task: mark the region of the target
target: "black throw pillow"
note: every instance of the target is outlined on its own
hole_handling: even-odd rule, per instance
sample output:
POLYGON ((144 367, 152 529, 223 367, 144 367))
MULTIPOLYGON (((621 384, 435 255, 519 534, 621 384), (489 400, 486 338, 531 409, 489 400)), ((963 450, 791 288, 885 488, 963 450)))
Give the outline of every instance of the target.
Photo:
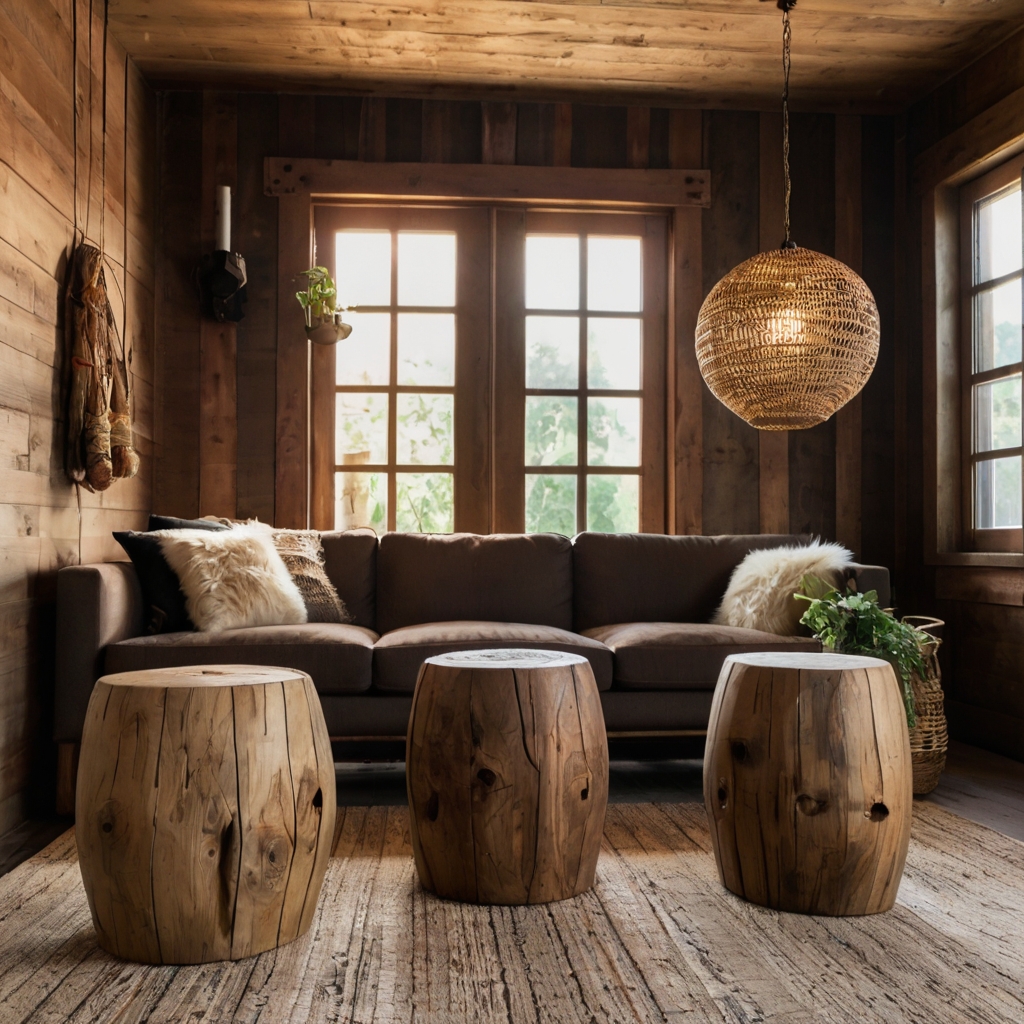
POLYGON ((202 529, 212 531, 223 531, 230 528, 225 525, 214 521, 201 519, 191 520, 151 514, 148 523, 148 531, 172 529, 202 529))
POLYGON ((193 630, 194 626, 187 613, 184 596, 180 588, 178 577, 166 562, 161 549, 159 538, 143 532, 126 531, 113 533, 114 537, 129 556, 135 568, 141 586, 145 611, 145 627, 147 633, 154 634, 193 630))

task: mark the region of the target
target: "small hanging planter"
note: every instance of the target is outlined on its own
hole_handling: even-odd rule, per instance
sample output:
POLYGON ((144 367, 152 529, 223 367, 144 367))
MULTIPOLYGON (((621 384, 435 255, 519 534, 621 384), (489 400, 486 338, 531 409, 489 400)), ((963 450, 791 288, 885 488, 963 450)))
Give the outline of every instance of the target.
POLYGON ((307 324, 305 328, 307 338, 315 344, 324 345, 331 345, 348 338, 352 331, 352 325, 343 322, 341 313, 337 313, 329 320, 318 319, 311 325, 307 324))
POLYGON ((306 290, 296 292, 296 297, 303 309, 305 317, 305 329, 307 337, 311 342, 321 345, 331 345, 348 338, 352 331, 352 325, 343 322, 342 313, 336 305, 337 295, 336 287, 326 267, 317 266, 303 272, 308 282, 306 290))

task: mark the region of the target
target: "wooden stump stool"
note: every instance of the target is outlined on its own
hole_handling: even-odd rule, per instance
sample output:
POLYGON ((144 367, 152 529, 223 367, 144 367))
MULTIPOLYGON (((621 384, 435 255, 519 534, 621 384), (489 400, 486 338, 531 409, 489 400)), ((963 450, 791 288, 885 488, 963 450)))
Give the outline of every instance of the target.
POLYGON ((912 774, 907 723, 901 693, 892 667, 883 660, 830 654, 766 653, 729 656, 723 666, 713 701, 705 756, 704 795, 720 877, 727 889, 755 903, 780 910, 823 915, 865 915, 890 910, 895 900, 909 844, 912 803, 912 774))
POLYGON ((428 659, 420 669, 408 731, 406 765, 412 841, 418 873, 424 887, 442 897, 475 903, 508 904, 542 903, 574 896, 592 887, 602 838, 608 788, 608 752, 601 705, 590 662, 579 656, 531 648, 457 652, 428 659))
POLYGON ((76 801, 76 836, 82 875, 100 946, 118 957, 153 964, 191 964, 247 957, 289 942, 308 930, 333 843, 336 803, 333 757, 319 700, 309 676, 292 669, 225 665, 128 672, 101 678, 92 692, 83 733, 76 801))

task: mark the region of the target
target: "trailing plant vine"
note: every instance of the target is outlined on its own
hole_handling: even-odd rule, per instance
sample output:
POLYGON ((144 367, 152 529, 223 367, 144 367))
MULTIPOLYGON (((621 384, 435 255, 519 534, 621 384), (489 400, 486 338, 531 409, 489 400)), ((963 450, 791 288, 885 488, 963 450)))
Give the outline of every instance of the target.
POLYGON ((890 613, 879 606, 875 590, 861 594, 849 588, 844 595, 819 577, 806 576, 801 583, 801 592, 793 596, 810 604, 800 621, 809 628, 825 648, 844 654, 872 656, 886 660, 893 665, 901 681, 908 726, 912 728, 917 725, 911 677, 916 670, 922 677, 926 671, 920 645, 931 640, 928 635, 898 620, 890 613))

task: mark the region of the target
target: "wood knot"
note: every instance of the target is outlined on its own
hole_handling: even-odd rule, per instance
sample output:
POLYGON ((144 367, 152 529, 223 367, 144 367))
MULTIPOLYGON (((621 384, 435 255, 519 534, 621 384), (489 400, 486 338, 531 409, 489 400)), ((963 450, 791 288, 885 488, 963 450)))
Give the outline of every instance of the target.
POLYGON ((427 819, 432 822, 437 821, 439 810, 439 797, 437 792, 433 792, 427 802, 426 813, 427 819))
POLYGON ((589 795, 589 787, 584 787, 581 791, 581 800, 587 800, 589 795))
POLYGON ((482 768, 477 772, 477 777, 485 786, 492 786, 497 778, 496 773, 488 768, 482 768))
POLYGON ((312 799, 312 806, 318 810, 321 810, 323 806, 323 796, 322 789, 318 788, 312 799))
POLYGON ((880 822, 886 819, 889 814, 889 809, 883 802, 875 802, 868 813, 869 818, 873 822, 880 822))
POLYGON ((726 808, 728 796, 728 792, 725 779, 720 779, 717 795, 720 808, 724 810, 726 808))
POLYGON ((804 814, 808 816, 815 816, 826 810, 828 803, 827 799, 818 800, 807 794, 802 794, 797 797, 797 808, 804 814))
POLYGON ((730 746, 732 756, 734 760, 739 763, 743 763, 747 760, 749 753, 747 746, 742 740, 733 740, 730 746))

